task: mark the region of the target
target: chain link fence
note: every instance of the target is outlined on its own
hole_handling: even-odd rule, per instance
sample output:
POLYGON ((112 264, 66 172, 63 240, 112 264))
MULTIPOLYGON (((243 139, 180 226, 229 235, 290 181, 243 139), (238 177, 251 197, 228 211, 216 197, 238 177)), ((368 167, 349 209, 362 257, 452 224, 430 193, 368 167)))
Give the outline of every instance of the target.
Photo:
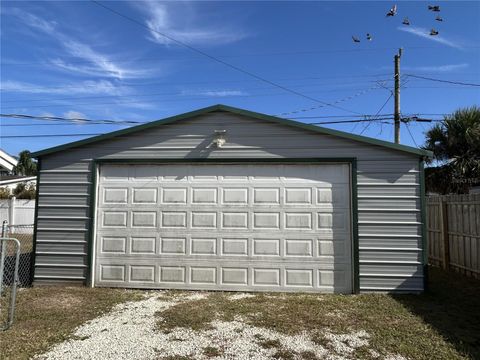
MULTIPOLYGON (((17 287, 19 283, 18 278, 18 274, 20 255, 20 242, 14 238, 1 237, 0 240, 0 331, 7 330, 12 325, 14 317, 16 299, 17 287)), ((4 234, 7 231, 3 231, 4 234)))
MULTIPOLYGON (((34 254, 33 253, 33 232, 34 226, 33 225, 8 225, 7 224, 5 234, 1 234, 3 238, 16 238, 20 243, 20 254, 18 274, 18 287, 27 287, 31 285, 32 281, 32 262, 34 254)), ((9 271, 5 270, 4 275, 4 282, 11 282, 14 276, 12 268, 9 271)))

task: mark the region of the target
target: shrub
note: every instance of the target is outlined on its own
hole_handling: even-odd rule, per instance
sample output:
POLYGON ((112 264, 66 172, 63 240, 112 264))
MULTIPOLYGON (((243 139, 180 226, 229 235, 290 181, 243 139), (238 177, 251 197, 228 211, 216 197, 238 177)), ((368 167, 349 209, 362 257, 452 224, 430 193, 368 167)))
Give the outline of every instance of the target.
POLYGON ((0 199, 9 199, 12 195, 10 189, 7 187, 0 187, 0 199))
POLYGON ((36 195, 36 188, 34 184, 19 183, 14 190, 13 193, 14 196, 19 199, 35 199, 36 195))

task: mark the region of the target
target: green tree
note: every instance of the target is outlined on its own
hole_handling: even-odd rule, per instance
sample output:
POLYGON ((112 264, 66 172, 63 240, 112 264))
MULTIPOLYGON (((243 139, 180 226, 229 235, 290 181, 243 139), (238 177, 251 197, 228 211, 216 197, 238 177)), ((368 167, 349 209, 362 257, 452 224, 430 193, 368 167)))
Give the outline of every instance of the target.
POLYGON ((424 148, 433 152, 435 158, 429 161, 431 165, 436 165, 426 169, 426 181, 427 191, 439 192, 443 194, 452 193, 467 193, 472 185, 480 184, 480 107, 474 106, 469 108, 459 109, 452 114, 444 117, 443 121, 437 124, 426 132, 426 141, 424 148))
POLYGON ((15 188, 13 191, 13 195, 18 199, 35 199, 36 195, 36 188, 34 184, 19 183, 15 188))
POLYGON ((17 164, 13 169, 13 173, 16 175, 27 176, 31 176, 36 175, 37 171, 37 163, 32 160, 30 151, 26 150, 19 152, 19 159, 17 164))
POLYGON ((10 189, 7 187, 0 187, 0 200, 9 199, 12 195, 10 189))

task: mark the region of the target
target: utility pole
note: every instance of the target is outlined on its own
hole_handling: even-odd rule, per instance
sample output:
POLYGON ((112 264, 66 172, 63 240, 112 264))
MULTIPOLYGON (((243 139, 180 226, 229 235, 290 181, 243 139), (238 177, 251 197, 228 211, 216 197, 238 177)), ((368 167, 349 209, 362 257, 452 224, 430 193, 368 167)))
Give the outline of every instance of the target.
POLYGON ((394 125, 395 129, 394 134, 394 142, 398 144, 400 143, 400 126, 401 122, 400 115, 400 57, 401 59, 403 49, 401 47, 398 52, 394 58, 395 67, 394 72, 394 125))

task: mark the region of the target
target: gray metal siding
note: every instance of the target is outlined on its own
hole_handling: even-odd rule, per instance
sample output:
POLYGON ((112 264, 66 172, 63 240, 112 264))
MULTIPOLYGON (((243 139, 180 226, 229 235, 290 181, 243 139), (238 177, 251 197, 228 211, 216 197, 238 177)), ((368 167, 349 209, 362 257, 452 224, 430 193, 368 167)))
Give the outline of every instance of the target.
POLYGON ((35 283, 58 281, 85 281, 87 272, 87 247, 92 159, 126 159, 233 158, 249 159, 262 158, 357 158, 360 278, 360 290, 395 290, 418 291, 423 290, 422 250, 418 156, 332 136, 312 133, 308 131, 222 112, 217 112, 171 124, 44 156, 40 176, 41 187, 38 207, 37 252, 35 278, 35 283), (208 149, 214 130, 227 129, 227 143, 222 149, 208 149))

